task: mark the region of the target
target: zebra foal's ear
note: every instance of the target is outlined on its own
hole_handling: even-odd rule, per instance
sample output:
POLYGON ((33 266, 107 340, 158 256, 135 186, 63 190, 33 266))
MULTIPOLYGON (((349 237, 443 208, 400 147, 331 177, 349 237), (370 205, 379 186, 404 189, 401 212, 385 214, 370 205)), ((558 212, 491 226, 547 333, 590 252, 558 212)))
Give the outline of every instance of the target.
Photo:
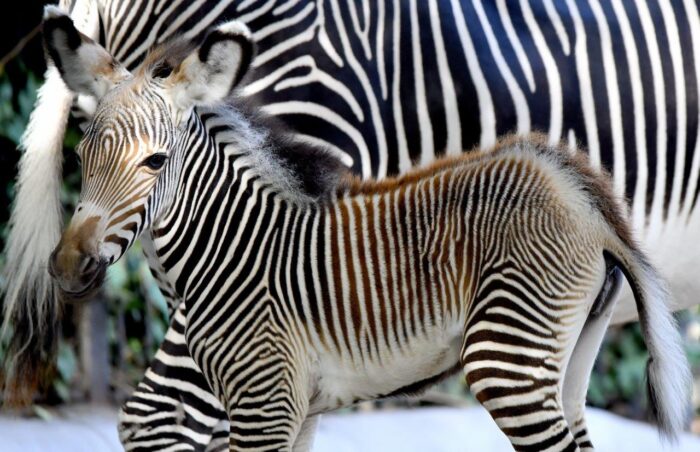
POLYGON ((118 82, 130 76, 129 72, 124 68, 101 46, 77 30, 71 18, 56 6, 49 5, 44 8, 43 31, 44 45, 49 58, 53 61, 67 86, 76 93, 87 94, 100 98, 118 82))
POLYGON ((220 25, 208 33, 201 45, 184 59, 166 80, 166 85, 170 92, 174 105, 182 111, 186 111, 198 105, 211 105, 219 102, 226 98, 246 73, 254 54, 254 46, 249 29, 243 23, 236 21, 231 21, 220 25))

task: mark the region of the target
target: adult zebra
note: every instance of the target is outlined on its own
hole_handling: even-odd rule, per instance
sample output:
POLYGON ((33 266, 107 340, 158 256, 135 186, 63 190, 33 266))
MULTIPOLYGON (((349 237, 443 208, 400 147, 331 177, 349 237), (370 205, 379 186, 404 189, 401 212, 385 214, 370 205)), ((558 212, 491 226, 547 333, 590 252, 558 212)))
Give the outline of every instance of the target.
MULTIPOLYGON (((105 0, 96 2, 65 1, 84 33, 99 39, 120 61, 133 68, 153 42, 183 31, 192 37, 223 18, 239 17, 251 27, 260 47, 256 80, 245 91, 266 103, 268 112, 282 116, 309 140, 326 142, 361 175, 382 175, 407 169, 413 160, 427 161, 444 150, 452 153, 477 143, 488 146, 502 131, 546 130, 552 139, 579 140, 591 150, 591 160, 613 170, 616 189, 632 197, 634 223, 649 250, 668 278, 680 307, 692 305, 697 283, 691 271, 700 251, 686 246, 699 234, 696 201, 699 160, 697 95, 700 48, 697 4, 691 1, 655 2, 543 1, 537 4, 476 1, 380 2, 372 9, 369 2, 244 0, 183 2, 105 0)), ((16 348, 31 353, 26 365, 44 356, 51 339, 52 323, 36 322, 33 317, 53 318, 52 287, 46 279, 45 260, 58 239, 59 207, 57 199, 62 128, 72 97, 51 68, 24 141, 26 149, 13 217, 14 227, 8 242, 8 284, 4 318, 25 326, 16 337, 16 348), (32 221, 36 211, 44 213, 43 222, 32 221)), ((631 296, 622 298, 614 322, 630 318, 634 309, 631 296)), ((90 112, 90 99, 80 99, 80 105, 90 112)))
MULTIPOLYGON (((291 139, 245 108, 238 97, 220 105, 247 70, 254 52, 248 29, 236 20, 216 26, 199 45, 181 40, 156 48, 133 74, 123 68, 97 43, 79 35, 68 16, 49 6, 44 25, 47 51, 71 89, 100 97, 98 109, 77 149, 83 160, 83 187, 75 213, 50 259, 50 272, 65 293, 82 295, 103 283, 106 267, 120 258, 143 232, 149 232, 166 279, 183 299, 186 346, 230 420, 229 450, 307 450, 319 414, 367 399, 414 392, 462 368, 473 392, 517 450, 572 451, 591 448, 583 413, 587 382, 594 359, 589 347, 600 343, 610 318, 622 272, 632 285, 649 351, 648 387, 661 432, 674 437, 683 427, 691 377, 676 325, 666 303, 665 284, 634 243, 622 203, 616 200, 607 175, 596 174, 583 157, 539 139, 504 140, 490 151, 444 159, 402 177, 370 182, 341 177, 340 164, 326 149, 291 139)), ((179 447, 159 439, 147 445, 171 449, 179 447)))

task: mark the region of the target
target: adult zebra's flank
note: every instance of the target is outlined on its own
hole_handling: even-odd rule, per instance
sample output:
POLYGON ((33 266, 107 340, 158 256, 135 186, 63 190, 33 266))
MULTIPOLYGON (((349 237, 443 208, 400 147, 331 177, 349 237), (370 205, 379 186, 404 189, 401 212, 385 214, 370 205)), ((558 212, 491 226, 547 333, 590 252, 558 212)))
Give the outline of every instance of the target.
POLYGON ((648 368, 650 399, 662 432, 673 437, 683 428, 690 373, 674 320, 666 304, 664 283, 633 242, 625 213, 605 176, 594 172, 583 157, 537 139, 505 141, 490 151, 441 160, 431 166, 383 181, 339 180, 338 164, 327 150, 285 138, 253 114, 244 112, 240 99, 218 106, 239 82, 252 60, 253 46, 247 27, 236 21, 218 25, 198 46, 183 40, 155 49, 134 73, 128 72, 94 41, 79 35, 69 18, 49 6, 44 26, 47 51, 70 88, 92 94, 101 101, 78 149, 83 161, 83 184, 79 205, 50 260, 51 273, 64 293, 81 295, 102 283, 105 268, 121 257, 142 232, 149 231, 164 277, 182 300, 186 347, 228 415, 230 450, 278 450, 307 449, 318 414, 364 400, 416 390, 462 367, 472 390, 517 450, 576 450, 592 447, 583 419, 586 383, 594 360, 588 350, 601 341, 616 298, 602 290, 619 267, 631 284, 651 357, 648 368))

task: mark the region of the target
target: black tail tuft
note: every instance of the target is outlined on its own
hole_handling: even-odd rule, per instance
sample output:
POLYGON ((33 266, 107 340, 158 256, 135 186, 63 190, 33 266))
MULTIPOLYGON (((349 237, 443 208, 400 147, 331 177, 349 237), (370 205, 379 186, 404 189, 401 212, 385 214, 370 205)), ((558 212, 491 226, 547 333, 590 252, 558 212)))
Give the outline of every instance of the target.
POLYGON ((12 312, 9 343, 4 356, 3 404, 7 407, 19 407, 28 405, 37 393, 47 388, 55 371, 55 366, 60 320, 59 308, 57 303, 51 303, 45 306, 55 312, 46 313, 47 317, 39 320, 29 308, 28 300, 22 300, 19 308, 12 312))

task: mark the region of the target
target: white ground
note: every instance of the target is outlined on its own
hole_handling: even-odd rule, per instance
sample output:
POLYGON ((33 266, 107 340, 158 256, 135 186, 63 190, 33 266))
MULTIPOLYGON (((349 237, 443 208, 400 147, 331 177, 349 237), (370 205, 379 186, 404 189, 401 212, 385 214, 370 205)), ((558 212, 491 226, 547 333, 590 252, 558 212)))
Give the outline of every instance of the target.
MULTIPOLYGON (((344 415, 327 415, 323 417, 316 436, 314 452, 344 452, 429 451, 433 452, 472 451, 509 451, 509 444, 483 409, 476 407, 467 409, 442 408, 376 412, 344 415)), ((4 415, 0 416, 0 452, 47 452, 60 451, 83 452, 121 451, 116 432, 116 414, 113 409, 97 409, 93 407, 73 407, 52 418, 49 422, 36 419, 14 419, 4 415)), ((686 434, 676 446, 662 446, 652 426, 617 417, 601 410, 589 409, 587 418, 596 450, 613 452, 676 451, 700 452, 700 438, 686 434)))

